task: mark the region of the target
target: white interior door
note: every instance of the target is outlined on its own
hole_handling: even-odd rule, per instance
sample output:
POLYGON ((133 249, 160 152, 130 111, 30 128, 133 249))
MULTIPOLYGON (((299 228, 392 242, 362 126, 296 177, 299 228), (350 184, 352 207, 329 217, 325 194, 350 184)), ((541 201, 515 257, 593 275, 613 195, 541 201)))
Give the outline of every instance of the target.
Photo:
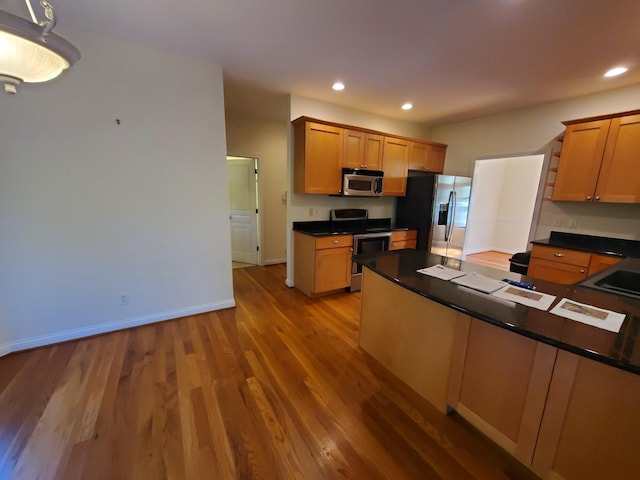
POLYGON ((232 261, 254 264, 259 264, 258 248, 257 221, 258 212, 257 203, 257 175, 256 162, 254 158, 234 157, 227 157, 228 166, 230 199, 231 210, 230 214, 231 230, 232 261))

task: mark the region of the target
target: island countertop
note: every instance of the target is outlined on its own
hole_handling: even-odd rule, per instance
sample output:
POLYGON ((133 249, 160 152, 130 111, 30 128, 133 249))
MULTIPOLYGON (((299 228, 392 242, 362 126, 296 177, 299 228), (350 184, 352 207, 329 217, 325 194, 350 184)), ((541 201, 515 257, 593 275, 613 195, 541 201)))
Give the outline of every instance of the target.
POLYGON ((355 261, 387 279, 424 297, 473 317, 513 332, 593 360, 640 375, 640 300, 604 293, 578 285, 562 285, 444 257, 417 250, 406 249, 372 254, 355 255, 355 261), (535 285, 537 291, 557 297, 552 306, 545 311, 511 302, 417 272, 416 270, 439 264, 465 272, 475 272, 498 280, 507 278, 535 285), (618 334, 549 313, 553 306, 564 298, 627 315, 618 334))

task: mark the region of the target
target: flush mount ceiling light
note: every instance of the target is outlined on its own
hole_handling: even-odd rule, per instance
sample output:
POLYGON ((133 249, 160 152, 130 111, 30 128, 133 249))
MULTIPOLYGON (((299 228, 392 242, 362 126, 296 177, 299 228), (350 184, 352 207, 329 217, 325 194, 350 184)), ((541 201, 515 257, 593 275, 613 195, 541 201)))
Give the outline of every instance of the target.
POLYGON ((332 90, 340 91, 344 90, 345 86, 342 82, 335 82, 332 87, 334 89, 332 90))
POLYGON ((5 91, 16 94, 16 87, 22 82, 34 83, 48 81, 56 77, 63 71, 75 63, 80 57, 80 53, 76 47, 51 31, 55 25, 56 19, 53 9, 47 0, 39 0, 44 12, 44 20, 38 21, 29 0, 24 0, 31 15, 31 21, 7 12, 0 9, 0 83, 4 84, 5 91))
POLYGON ((606 77, 614 77, 622 74, 628 71, 626 70, 629 70, 625 67, 619 66, 621 67, 616 67, 609 70, 603 75, 606 77))
POLYGON ((413 107, 414 106, 410 103, 405 103, 400 107, 404 110, 411 110, 413 107))

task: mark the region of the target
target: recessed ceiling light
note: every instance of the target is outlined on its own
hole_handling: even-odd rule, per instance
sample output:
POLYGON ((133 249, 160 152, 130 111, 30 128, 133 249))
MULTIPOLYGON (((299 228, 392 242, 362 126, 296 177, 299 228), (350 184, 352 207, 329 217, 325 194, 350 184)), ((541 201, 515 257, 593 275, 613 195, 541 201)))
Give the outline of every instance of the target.
POLYGON ((337 91, 341 91, 344 90, 345 86, 344 84, 340 82, 337 82, 333 84, 332 88, 337 91))
POLYGON ((413 108, 413 105, 410 103, 404 103, 401 108, 404 110, 409 110, 413 108))
POLYGON ((604 74, 605 77, 614 77, 620 75, 624 73, 628 70, 626 67, 616 67, 611 69, 604 74))

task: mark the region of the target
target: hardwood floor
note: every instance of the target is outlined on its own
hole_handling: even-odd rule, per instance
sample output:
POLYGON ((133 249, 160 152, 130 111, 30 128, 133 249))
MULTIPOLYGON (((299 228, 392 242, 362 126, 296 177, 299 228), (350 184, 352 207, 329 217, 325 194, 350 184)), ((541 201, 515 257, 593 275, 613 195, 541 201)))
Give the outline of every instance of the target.
POLYGON ((395 479, 532 479, 536 477, 455 416, 444 416, 395 379, 358 348, 359 294, 340 294, 312 300, 284 285, 284 265, 233 269, 236 308, 179 319, 0 357, 0 479, 395 479))
POLYGON ((509 259, 513 255, 495 251, 487 251, 468 255, 465 256, 465 261, 506 271, 509 271, 510 265, 509 259))

